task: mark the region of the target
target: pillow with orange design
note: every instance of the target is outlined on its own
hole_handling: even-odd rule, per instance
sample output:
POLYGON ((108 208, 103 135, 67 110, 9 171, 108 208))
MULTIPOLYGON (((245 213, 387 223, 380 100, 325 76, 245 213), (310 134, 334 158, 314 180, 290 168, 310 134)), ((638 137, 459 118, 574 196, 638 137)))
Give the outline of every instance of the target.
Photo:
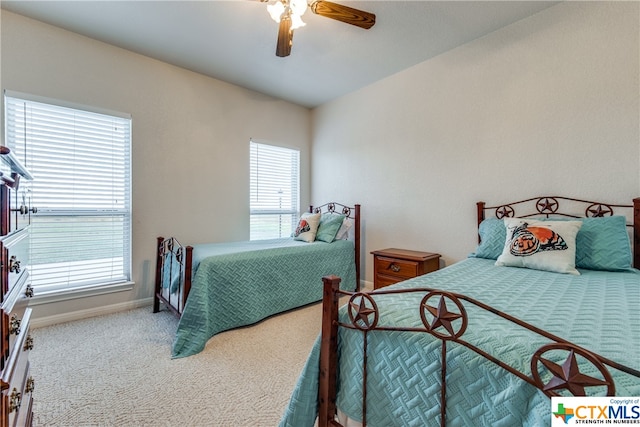
POLYGON ((506 229, 506 240, 502 253, 496 261, 495 265, 518 267, 578 275, 580 274, 575 267, 576 253, 576 237, 582 225, 582 221, 542 221, 530 219, 514 218, 505 218, 504 222, 506 229))

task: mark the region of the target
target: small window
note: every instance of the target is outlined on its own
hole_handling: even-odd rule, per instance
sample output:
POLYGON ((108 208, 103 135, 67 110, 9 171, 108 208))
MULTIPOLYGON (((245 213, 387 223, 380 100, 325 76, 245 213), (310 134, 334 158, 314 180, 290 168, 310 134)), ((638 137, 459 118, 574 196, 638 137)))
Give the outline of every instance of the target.
POLYGON ((33 175, 29 193, 30 205, 37 209, 37 214, 31 216, 31 252, 30 273, 34 290, 39 293, 58 292, 130 281, 130 221, 131 217, 130 184, 130 143, 131 121, 130 116, 90 111, 50 100, 6 92, 5 97, 5 140, 7 145, 25 165, 33 175))
POLYGON ((250 141, 250 239, 254 240, 289 237, 294 230, 297 220, 299 208, 299 151, 250 141))

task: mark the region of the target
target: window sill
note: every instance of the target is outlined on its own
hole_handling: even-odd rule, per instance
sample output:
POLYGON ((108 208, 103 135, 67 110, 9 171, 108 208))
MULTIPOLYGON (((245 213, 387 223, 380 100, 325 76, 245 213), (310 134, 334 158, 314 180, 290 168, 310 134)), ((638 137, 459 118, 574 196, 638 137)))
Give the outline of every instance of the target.
POLYGON ((34 296, 30 299, 29 304, 33 306, 38 305, 89 297, 124 291, 131 290, 136 282, 128 281, 109 284, 97 285, 68 289, 64 289, 39 293, 35 291, 34 296))

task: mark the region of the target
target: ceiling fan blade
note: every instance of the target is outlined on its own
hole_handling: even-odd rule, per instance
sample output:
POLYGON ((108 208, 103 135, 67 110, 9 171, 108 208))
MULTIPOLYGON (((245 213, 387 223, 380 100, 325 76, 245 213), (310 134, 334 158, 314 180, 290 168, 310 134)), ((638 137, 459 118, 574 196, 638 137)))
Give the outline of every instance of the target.
POLYGON ((371 28, 375 23, 375 14, 324 0, 316 0, 309 6, 313 13, 353 25, 366 29, 371 28))
POLYGON ((291 29, 291 18, 288 16, 283 16, 280 21, 277 42, 276 52, 276 56, 280 57, 284 57, 289 56, 291 52, 293 33, 291 29))

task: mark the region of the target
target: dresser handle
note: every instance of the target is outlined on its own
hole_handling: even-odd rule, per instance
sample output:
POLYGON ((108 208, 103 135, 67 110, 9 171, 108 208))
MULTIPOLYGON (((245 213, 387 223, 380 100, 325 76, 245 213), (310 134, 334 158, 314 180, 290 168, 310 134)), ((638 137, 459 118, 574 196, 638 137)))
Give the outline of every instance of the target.
POLYGON ((26 215, 30 212, 35 213, 33 214, 37 213, 37 208, 35 207, 30 208, 25 205, 21 205, 20 208, 11 209, 11 211, 15 212, 19 212, 22 215, 26 215))
POLYGON ((29 377, 27 380, 25 388, 25 393, 32 393, 34 390, 35 386, 35 382, 32 376, 29 376, 29 377))
POLYGON ((12 334, 19 335, 20 333, 20 329, 21 321, 15 314, 10 318, 9 331, 10 335, 12 334))
POLYGON ((20 408, 21 404, 21 393, 17 391, 18 390, 14 387, 10 396, 9 409, 9 413, 16 411, 20 408))
POLYGON ((31 335, 30 334, 26 337, 25 342, 23 348, 24 351, 28 351, 33 349, 34 345, 34 341, 31 335))
POLYGON ((391 263, 390 265, 390 269, 394 272, 398 272, 402 269, 399 266, 394 263, 391 263))
POLYGON ((25 289, 24 295, 28 298, 32 298, 34 294, 34 292, 33 288, 31 284, 28 284, 25 289))
POLYGON ((20 271, 20 261, 18 260, 17 259, 15 255, 14 255, 10 257, 9 264, 9 271, 12 272, 19 273, 20 271))

